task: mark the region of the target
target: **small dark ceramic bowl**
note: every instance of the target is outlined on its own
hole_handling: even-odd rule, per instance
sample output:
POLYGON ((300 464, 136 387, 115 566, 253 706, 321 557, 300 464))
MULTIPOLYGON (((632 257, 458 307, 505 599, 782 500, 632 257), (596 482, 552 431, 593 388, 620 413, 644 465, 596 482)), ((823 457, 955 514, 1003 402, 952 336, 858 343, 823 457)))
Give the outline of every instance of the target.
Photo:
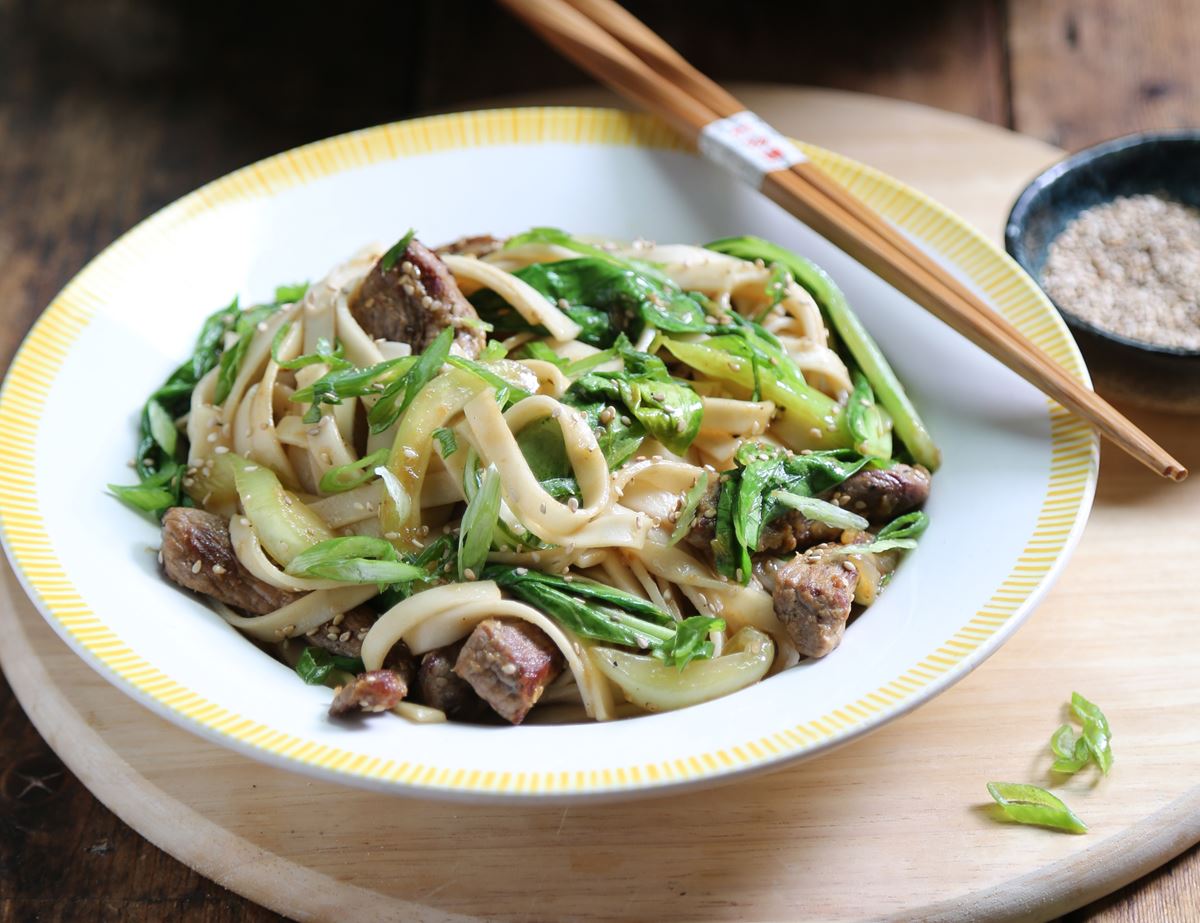
MULTIPOLYGON (((1040 285, 1050 244, 1069 222, 1084 210, 1122 195, 1155 194, 1200 208, 1200 131, 1132 135, 1107 142, 1069 156, 1037 176, 1016 200, 1006 224, 1005 241, 1008 252, 1040 285)), ((1064 305, 1055 304, 1077 341, 1099 389, 1115 397, 1156 409, 1188 413, 1200 413, 1200 351, 1158 346, 1108 332, 1071 313, 1064 305)))

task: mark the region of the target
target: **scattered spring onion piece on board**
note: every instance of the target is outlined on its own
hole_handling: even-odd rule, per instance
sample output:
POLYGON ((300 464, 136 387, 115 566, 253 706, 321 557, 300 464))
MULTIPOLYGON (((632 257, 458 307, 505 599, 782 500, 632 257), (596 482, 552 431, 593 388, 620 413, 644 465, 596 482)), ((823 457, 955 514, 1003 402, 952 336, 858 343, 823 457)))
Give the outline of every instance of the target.
POLYGON ((987 787, 988 791, 1007 817, 1018 823, 1041 826, 1078 834, 1086 833, 1088 828, 1085 823, 1076 816, 1064 802, 1048 791, 1032 785, 1002 782, 988 782, 987 787))
POLYGON ((1105 715, 1096 705, 1077 693, 1073 692, 1071 700, 1072 711, 1081 722, 1083 726, 1082 738, 1086 743, 1087 748, 1103 774, 1107 775, 1111 769, 1113 758, 1111 747, 1111 730, 1105 715))

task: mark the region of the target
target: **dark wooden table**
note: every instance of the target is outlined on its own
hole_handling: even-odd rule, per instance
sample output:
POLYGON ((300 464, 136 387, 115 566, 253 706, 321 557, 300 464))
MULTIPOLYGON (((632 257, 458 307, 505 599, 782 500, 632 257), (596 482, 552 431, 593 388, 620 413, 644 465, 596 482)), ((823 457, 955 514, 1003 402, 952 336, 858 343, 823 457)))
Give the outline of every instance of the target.
MULTIPOLYGON (((0 0, 0 373, 40 310, 80 267, 135 222, 189 190, 238 166, 306 141, 484 97, 588 82, 487 2, 342 2, 160 4, 149 0, 0 0)), ((982 0, 761 2, 739 6, 723 0, 695 0, 687 5, 660 0, 629 5, 703 69, 720 79, 770 81, 835 87, 903 98, 993 121, 1070 149, 1133 130, 1200 125, 1200 2, 1189 0, 982 0)), ((279 918, 207 881, 149 844, 101 805, 69 774, 29 723, 6 685, 0 682, 0 920, 273 920, 279 918)), ((1093 921, 1200 919, 1200 851, 1194 849, 1157 872, 1068 918, 1093 921)))

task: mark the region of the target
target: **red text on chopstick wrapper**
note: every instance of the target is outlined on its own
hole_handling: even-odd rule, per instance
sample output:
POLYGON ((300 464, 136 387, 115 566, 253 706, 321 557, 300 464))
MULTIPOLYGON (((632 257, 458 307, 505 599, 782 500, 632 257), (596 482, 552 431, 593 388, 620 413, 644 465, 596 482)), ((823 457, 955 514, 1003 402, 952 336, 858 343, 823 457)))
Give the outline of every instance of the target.
POLYGON ((805 155, 786 138, 753 112, 745 110, 728 117, 711 122, 700 132, 699 149, 706 158, 731 171, 756 188, 760 186, 766 174, 806 160, 805 155))

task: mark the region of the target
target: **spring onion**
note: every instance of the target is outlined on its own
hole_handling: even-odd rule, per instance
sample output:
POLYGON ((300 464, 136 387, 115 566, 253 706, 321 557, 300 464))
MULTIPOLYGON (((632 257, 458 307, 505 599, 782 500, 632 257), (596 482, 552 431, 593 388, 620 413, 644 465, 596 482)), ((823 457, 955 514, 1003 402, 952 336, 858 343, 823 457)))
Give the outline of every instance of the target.
POLYGON ((1085 823, 1076 816, 1067 805, 1050 792, 1032 785, 1002 782, 988 782, 986 788, 1007 817, 1019 823, 1042 826, 1078 834, 1086 833, 1088 828, 1085 823))

